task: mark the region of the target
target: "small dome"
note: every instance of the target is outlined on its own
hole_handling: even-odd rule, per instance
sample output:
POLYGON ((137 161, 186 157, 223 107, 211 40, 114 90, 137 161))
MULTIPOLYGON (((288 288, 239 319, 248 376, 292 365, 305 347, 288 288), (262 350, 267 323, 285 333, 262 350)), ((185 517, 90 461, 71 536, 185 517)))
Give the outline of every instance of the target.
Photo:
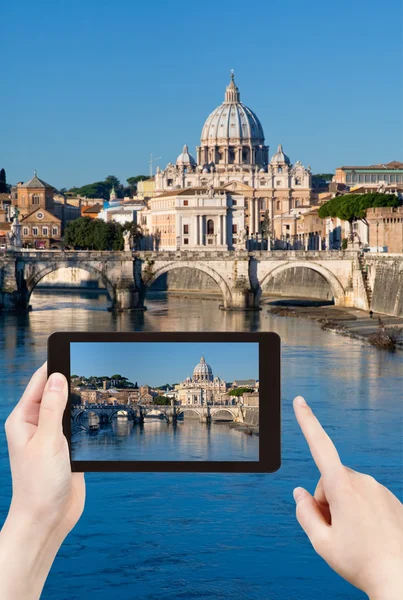
POLYGON ((207 364, 203 356, 202 356, 199 363, 195 367, 193 373, 193 378, 192 376, 193 381, 197 381, 201 380, 206 381, 213 381, 213 374, 211 366, 207 364))
POLYGON ((189 166, 196 166, 196 162, 192 155, 188 152, 188 147, 185 143, 182 153, 177 157, 176 164, 176 165, 189 166))
POLYGON ((266 171, 264 167, 262 167, 259 171, 259 173, 265 173, 266 171))
POLYGON ((206 167, 204 167, 202 172, 205 173, 209 173, 209 169, 206 167))
POLYGON ((282 144, 279 144, 277 151, 273 156, 270 162, 273 164, 284 163, 289 165, 290 164, 290 160, 288 156, 284 153, 283 149, 282 144))

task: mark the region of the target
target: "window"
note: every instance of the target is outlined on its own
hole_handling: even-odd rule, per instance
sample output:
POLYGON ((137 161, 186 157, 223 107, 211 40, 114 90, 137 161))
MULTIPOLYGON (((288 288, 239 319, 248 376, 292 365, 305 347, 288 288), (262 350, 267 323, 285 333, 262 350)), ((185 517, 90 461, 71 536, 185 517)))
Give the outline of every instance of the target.
POLYGON ((38 229, 37 227, 33 227, 32 230, 32 235, 34 236, 38 236, 38 229))
POLYGON ((188 186, 186 187, 192 187, 192 182, 190 181, 188 181, 186 185, 188 186))
POLYGON ((233 224, 232 227, 232 233, 234 234, 238 233, 237 226, 237 224, 233 224))
POLYGON ((23 227, 23 234, 24 236, 28 236, 29 234, 29 229, 27 227, 23 227))
POLYGON ((214 223, 212 219, 209 219, 207 222, 207 234, 210 235, 214 234, 214 223))
POLYGON ((232 244, 233 246, 236 245, 237 241, 237 238, 234 238, 233 236, 232 240, 232 244))
POLYGON ((211 245, 213 244, 213 239, 211 238, 208 239, 208 244, 211 245))
POLYGON ((280 173, 282 173, 283 170, 281 166, 278 166, 277 172, 280 173))
POLYGON ((352 181, 352 174, 347 174, 346 178, 346 182, 349 183, 353 182, 352 181))
POLYGON ((365 182, 368 183, 370 182, 370 176, 371 175, 367 174, 365 176, 365 182))
POLYGON ((299 207, 300 205, 300 200, 296 200, 295 203, 295 207, 299 207))
POLYGON ((189 226, 188 224, 184 224, 183 229, 183 233, 185 234, 189 234, 189 226))
POLYGON ((301 185, 301 181, 300 178, 295 178, 295 185, 301 185))
POLYGON ((187 245, 189 244, 189 238, 185 238, 184 240, 184 244, 187 245))
POLYGON ((277 186, 280 186, 281 184, 281 180, 277 180, 276 183, 277 186))
POLYGON ((52 230, 52 234, 53 236, 57 236, 58 234, 58 227, 53 227, 52 230))
POLYGON ((237 205, 237 200, 236 199, 232 199, 232 205, 235 206, 237 205))
POLYGON ((188 200, 184 200, 183 203, 184 206, 188 206, 188 200))
POLYGON ((32 204, 35 205, 39 205, 40 203, 40 196, 37 194, 33 194, 32 197, 32 204))
POLYGON ((42 227, 42 235, 47 236, 48 234, 48 227, 42 227))
POLYGON ((277 201, 277 210, 280 210, 281 206, 281 202, 279 201, 277 201))
POLYGON ((167 179, 167 186, 172 186, 173 184, 173 179, 167 179))

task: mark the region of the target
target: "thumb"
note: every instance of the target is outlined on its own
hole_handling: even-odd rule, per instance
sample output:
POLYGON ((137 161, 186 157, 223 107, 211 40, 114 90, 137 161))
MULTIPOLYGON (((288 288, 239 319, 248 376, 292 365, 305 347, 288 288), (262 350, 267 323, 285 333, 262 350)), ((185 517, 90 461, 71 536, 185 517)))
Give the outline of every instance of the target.
POLYGON ((40 406, 38 425, 38 433, 47 437, 56 437, 62 434, 62 420, 67 401, 68 391, 67 381, 63 374, 58 373, 54 373, 50 375, 45 387, 40 406))
POLYGON ((322 554, 323 550, 326 545, 330 531, 330 526, 326 521, 318 504, 309 492, 303 488, 299 487, 294 490, 294 498, 296 502, 296 516, 299 523, 302 528, 307 535, 312 545, 318 554, 322 554))

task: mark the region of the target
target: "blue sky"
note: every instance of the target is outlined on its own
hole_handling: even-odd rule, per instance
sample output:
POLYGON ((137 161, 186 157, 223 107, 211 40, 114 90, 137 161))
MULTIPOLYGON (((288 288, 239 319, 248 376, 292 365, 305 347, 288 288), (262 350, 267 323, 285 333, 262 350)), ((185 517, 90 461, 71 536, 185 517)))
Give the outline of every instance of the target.
POLYGON ((188 375, 192 375, 193 370, 203 354, 207 363, 211 366, 214 374, 227 381, 238 379, 258 378, 258 343, 238 343, 234 344, 226 343, 153 343, 149 342, 141 343, 82 343, 71 343, 71 374, 79 375, 88 377, 92 375, 105 376, 119 374, 140 385, 147 383, 152 386, 183 381, 188 375))
POLYGON ((364 164, 402 159, 402 0, 390 0, 386 5, 374 0, 326 2, 322 0, 247 3, 236 0, 193 2, 156 0, 148 3, 129 0, 17 0, 3 4, 0 46, 2 70, 0 162, 11 183, 30 178, 35 168, 39 176, 57 187, 80 185, 114 174, 123 181, 130 176, 147 172, 150 152, 161 157, 160 166, 174 160, 186 142, 194 155, 203 123, 211 111, 222 102, 230 71, 233 67, 242 100, 256 112, 262 122, 271 155, 281 141, 292 161, 300 160, 315 172, 330 171, 343 164, 364 164))

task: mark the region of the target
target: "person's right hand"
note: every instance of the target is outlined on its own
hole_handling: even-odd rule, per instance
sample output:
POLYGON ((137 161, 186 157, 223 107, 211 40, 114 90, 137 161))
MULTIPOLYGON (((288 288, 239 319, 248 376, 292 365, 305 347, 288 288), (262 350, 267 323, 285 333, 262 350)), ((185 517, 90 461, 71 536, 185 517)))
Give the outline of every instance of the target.
POLYGON ((307 441, 313 458, 321 475, 313 496, 303 488, 299 487, 294 490, 297 519, 318 554, 338 573, 349 582, 368 594, 371 600, 403 600, 403 505, 391 492, 372 477, 352 470, 342 464, 336 448, 303 398, 299 396, 294 401, 294 409, 298 422, 307 441))

